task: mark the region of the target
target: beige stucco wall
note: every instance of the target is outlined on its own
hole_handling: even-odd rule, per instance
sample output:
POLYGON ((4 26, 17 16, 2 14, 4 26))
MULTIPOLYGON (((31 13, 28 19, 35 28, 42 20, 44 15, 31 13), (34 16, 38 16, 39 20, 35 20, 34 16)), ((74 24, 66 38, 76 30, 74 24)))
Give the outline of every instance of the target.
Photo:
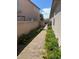
POLYGON ((17 20, 19 19, 21 20, 17 21, 17 31, 17 36, 19 36, 25 33, 27 34, 28 33, 32 30, 38 27, 39 25, 40 20, 40 16, 39 9, 35 6, 28 0, 17 0, 17 16, 23 16, 25 17, 25 18, 25 22, 23 17, 22 18, 18 17, 17 18, 17 20))
POLYGON ((30 32, 32 30, 38 27, 39 25, 38 21, 17 21, 17 36, 20 36, 22 34, 26 33, 26 34, 30 32))
POLYGON ((59 44, 60 46, 61 36, 61 12, 57 13, 54 17, 51 18, 52 22, 52 27, 54 31, 56 36, 59 40, 59 44), (53 19, 55 19, 55 24, 53 26, 53 19))
POLYGON ((26 20, 29 20, 29 18, 34 18, 32 19, 39 20, 40 18, 40 16, 39 9, 36 7, 30 2, 28 1, 30 0, 18 0, 17 3, 18 1, 17 6, 17 12, 19 12, 19 11, 21 12, 16 15, 21 16, 25 16, 26 20))
POLYGON ((55 34, 58 39, 59 43, 59 46, 61 46, 61 41, 60 43, 61 39, 61 0, 54 0, 53 5, 52 3, 51 15, 50 15, 52 23, 52 29, 53 29, 55 34))

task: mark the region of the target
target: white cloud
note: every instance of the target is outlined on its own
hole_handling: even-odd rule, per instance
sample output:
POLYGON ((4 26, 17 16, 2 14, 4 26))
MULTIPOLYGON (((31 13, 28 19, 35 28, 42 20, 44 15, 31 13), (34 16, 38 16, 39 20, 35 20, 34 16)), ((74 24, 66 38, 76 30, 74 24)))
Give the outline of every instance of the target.
POLYGON ((45 8, 41 10, 41 12, 44 16, 45 19, 49 18, 50 14, 50 12, 51 8, 45 8))

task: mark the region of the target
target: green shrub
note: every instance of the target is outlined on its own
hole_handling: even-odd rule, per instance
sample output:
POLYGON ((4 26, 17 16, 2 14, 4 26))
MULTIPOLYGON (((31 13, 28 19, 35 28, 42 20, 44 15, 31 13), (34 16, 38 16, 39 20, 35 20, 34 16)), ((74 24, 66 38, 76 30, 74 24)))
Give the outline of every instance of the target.
POLYGON ((50 59, 60 59, 61 57, 61 53, 60 49, 58 45, 58 40, 55 36, 54 31, 53 31, 51 26, 48 26, 46 37, 45 42, 45 48, 47 52, 46 51, 47 57, 45 58, 50 59))
POLYGON ((26 34, 22 34, 18 39, 18 46, 20 44, 24 45, 28 43, 29 40, 34 38, 34 37, 43 29, 39 27, 35 29, 30 32, 31 33, 26 34))

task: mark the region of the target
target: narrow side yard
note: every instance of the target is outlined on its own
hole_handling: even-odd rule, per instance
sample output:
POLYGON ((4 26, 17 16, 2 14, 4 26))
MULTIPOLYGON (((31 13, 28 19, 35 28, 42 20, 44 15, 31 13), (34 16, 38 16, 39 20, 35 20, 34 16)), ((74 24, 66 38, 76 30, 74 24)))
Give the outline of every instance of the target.
POLYGON ((17 59, 42 59, 42 50, 44 47, 45 39, 47 26, 45 26, 44 30, 43 30, 30 42, 27 47, 24 48, 22 52, 18 55, 17 59))

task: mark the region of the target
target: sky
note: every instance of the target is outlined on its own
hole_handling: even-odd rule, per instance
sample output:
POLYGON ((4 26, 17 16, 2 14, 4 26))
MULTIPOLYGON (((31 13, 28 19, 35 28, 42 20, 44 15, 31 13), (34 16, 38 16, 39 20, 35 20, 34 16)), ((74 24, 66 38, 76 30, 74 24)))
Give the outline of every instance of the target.
POLYGON ((51 8, 52 0, 32 0, 32 2, 38 6, 41 10, 40 9, 40 13, 42 13, 45 19, 48 19, 49 17, 51 8))

